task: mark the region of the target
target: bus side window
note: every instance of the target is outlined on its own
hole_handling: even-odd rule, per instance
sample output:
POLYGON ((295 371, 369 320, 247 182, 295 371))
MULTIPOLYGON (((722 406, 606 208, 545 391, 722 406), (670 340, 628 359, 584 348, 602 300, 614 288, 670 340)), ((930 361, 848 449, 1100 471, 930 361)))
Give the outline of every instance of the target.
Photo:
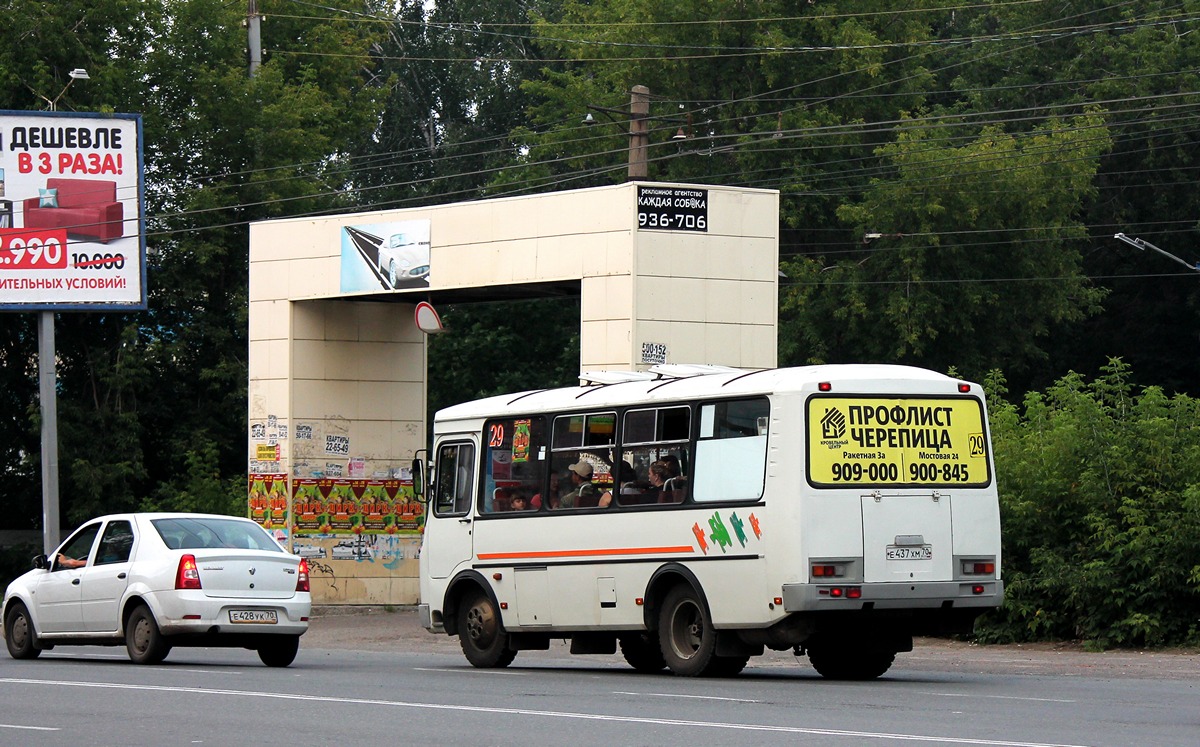
POLYGON ((628 411, 624 414, 622 437, 622 459, 633 467, 637 491, 622 490, 616 501, 622 506, 682 502, 686 493, 689 442, 691 431, 691 409, 685 405, 671 406, 628 411), (650 466, 657 462, 666 464, 671 467, 661 480, 651 478, 650 466))
POLYGON ((764 492, 766 470, 767 434, 770 412, 770 403, 765 397, 703 404, 700 408, 699 415, 700 424, 695 453, 693 501, 759 500, 764 492))

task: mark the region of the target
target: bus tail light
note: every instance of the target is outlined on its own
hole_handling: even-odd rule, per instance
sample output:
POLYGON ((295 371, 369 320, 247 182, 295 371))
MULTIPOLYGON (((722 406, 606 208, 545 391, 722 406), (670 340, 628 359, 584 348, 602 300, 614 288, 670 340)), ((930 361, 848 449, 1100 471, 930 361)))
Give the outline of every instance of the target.
POLYGON ((965 575, 994 575, 995 571, 995 565, 994 561, 986 560, 964 560, 962 563, 962 573, 965 575))
POLYGON ((966 383, 958 383, 958 391, 965 394, 970 392, 970 385, 966 383))
POLYGON ((818 386, 818 390, 822 392, 828 392, 832 390, 832 386, 830 382, 819 382, 818 386))
POLYGON ((814 578, 828 578, 841 577, 845 575, 845 567, 840 565, 821 563, 814 563, 811 567, 811 573, 814 578))
POLYGON ((862 596, 862 588, 859 586, 850 586, 848 587, 820 587, 818 590, 818 595, 838 599, 846 598, 851 599, 860 599, 862 596))
POLYGON ((981 584, 977 584, 972 586, 972 593, 976 595, 982 595, 985 591, 985 586, 981 584))

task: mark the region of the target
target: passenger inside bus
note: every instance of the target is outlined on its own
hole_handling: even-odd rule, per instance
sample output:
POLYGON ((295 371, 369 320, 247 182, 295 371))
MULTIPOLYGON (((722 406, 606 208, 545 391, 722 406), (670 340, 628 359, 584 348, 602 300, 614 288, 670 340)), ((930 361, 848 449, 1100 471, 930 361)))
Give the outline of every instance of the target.
MULTIPOLYGON (((558 508, 558 494, 560 481, 558 472, 551 472, 550 477, 549 501, 545 501, 548 508, 558 508)), ((533 496, 530 503, 531 507, 536 510, 540 509, 544 503, 542 494, 539 492, 533 496)))
POLYGON ((558 508, 572 508, 594 506, 599 499, 598 491, 592 482, 593 469, 589 463, 581 461, 570 465, 569 469, 570 477, 575 489, 559 498, 558 508))
POLYGON ((513 493, 512 493, 509 499, 509 511, 526 511, 530 508, 528 500, 524 493, 518 491, 513 493))
POLYGON ((620 487, 619 491, 621 495, 640 495, 643 491, 643 486, 639 484, 637 472, 631 464, 621 459, 618 470, 620 487))

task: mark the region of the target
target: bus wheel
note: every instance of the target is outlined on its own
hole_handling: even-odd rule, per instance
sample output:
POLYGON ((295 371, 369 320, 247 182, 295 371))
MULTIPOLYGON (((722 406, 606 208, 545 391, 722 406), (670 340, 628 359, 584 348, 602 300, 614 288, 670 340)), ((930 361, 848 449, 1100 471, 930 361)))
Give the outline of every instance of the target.
POLYGON ((705 607, 697 592, 688 585, 680 585, 673 588, 665 598, 660 617, 659 632, 663 657, 667 666, 674 674, 682 676, 699 676, 705 674, 714 658, 716 635, 705 607))
POLYGON ((459 611, 459 633, 461 646, 465 656, 472 665, 479 668, 502 668, 507 666, 515 659, 516 651, 508 648, 508 635, 504 630, 496 607, 485 593, 476 591, 465 599, 459 611))
POLYGON ((814 669, 825 678, 839 680, 871 680, 883 675, 890 667, 894 660, 895 654, 886 652, 854 653, 844 650, 809 650, 809 658, 814 669))
POLYGON ((732 677, 737 675, 744 669, 748 662, 749 656, 715 656, 710 664, 708 669, 705 674, 712 677, 732 677))
POLYGON ((653 673, 660 672, 666 665, 657 635, 652 632, 623 636, 619 638, 621 652, 626 661, 637 671, 641 673, 653 673))

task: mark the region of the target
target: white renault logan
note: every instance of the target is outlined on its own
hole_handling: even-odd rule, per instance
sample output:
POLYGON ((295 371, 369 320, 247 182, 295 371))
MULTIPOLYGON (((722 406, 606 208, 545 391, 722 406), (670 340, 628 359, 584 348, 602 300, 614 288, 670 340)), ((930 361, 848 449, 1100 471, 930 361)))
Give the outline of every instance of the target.
POLYGON ((141 513, 104 516, 88 522, 74 532, 53 555, 34 557, 34 568, 9 584, 3 599, 4 637, 12 658, 31 659, 56 645, 125 645, 134 663, 162 662, 173 646, 217 646, 255 649, 264 664, 274 667, 288 667, 297 655, 300 637, 308 630, 311 601, 307 561, 287 552, 256 522, 231 516, 173 513, 141 513))

